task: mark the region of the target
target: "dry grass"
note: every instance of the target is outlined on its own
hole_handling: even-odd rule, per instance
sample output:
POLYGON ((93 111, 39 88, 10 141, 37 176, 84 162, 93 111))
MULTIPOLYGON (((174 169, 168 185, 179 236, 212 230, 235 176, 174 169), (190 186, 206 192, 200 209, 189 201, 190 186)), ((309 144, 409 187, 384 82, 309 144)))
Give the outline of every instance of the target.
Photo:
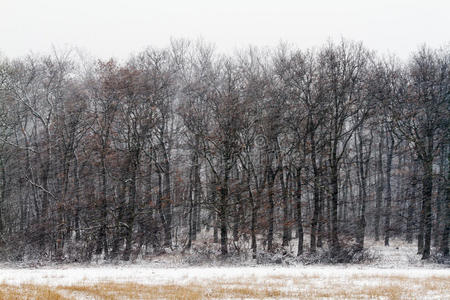
POLYGON ((53 300, 59 300, 68 299, 60 294, 58 291, 51 287, 43 285, 24 284, 19 286, 10 285, 4 284, 0 284, 0 299, 5 300, 31 299, 42 300, 52 299, 53 300))
POLYGON ((323 277, 319 275, 299 276, 294 277, 281 275, 275 276, 249 277, 236 278, 227 280, 214 280, 184 284, 171 283, 159 285, 146 285, 134 283, 103 282, 96 284, 81 284, 66 286, 53 286, 26 284, 18 286, 4 284, 0 284, 0 299, 8 300, 17 299, 47 299, 51 300, 88 298, 89 299, 198 299, 243 298, 261 299, 268 298, 315 299, 331 298, 336 299, 423 299, 428 298, 447 299, 450 294, 450 278, 446 276, 431 276, 427 278, 413 278, 405 276, 393 275, 384 276, 360 274, 362 275, 323 277))

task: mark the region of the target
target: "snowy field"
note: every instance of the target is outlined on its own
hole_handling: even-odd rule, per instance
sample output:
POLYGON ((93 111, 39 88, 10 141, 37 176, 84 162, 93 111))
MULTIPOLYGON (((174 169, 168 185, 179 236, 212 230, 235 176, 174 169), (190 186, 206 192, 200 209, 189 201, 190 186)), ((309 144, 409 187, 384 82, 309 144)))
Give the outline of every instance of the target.
POLYGON ((58 268, 22 269, 2 269, 0 277, 0 299, 158 299, 162 298, 173 299, 235 298, 336 299, 362 298, 377 299, 450 299, 450 269, 409 268, 405 269, 389 269, 366 267, 320 266, 264 267, 214 267, 160 268, 131 265, 126 267, 122 266, 78 267, 62 266, 58 268))
POLYGON ((288 266, 278 265, 214 266, 188 266, 181 264, 176 255, 161 257, 135 263, 115 265, 108 264, 35 266, 30 265, 22 266, 5 265, 0 266, 0 299, 184 299, 345 299, 450 299, 450 269, 448 265, 421 261, 414 246, 393 242, 392 247, 385 247, 377 243, 369 244, 369 249, 377 255, 377 260, 368 264, 348 265, 292 265, 288 266))

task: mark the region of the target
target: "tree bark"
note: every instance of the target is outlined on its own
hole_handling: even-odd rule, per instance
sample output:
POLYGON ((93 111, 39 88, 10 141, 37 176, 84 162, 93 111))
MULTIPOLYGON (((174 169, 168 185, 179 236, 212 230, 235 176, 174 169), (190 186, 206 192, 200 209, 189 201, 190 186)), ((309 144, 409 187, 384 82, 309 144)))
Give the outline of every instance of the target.
POLYGON ((318 231, 317 228, 319 216, 320 208, 320 200, 319 195, 320 183, 320 179, 321 175, 317 165, 316 156, 316 148, 314 136, 314 133, 311 129, 310 134, 311 156, 311 160, 313 171, 313 210, 313 214, 311 222, 310 241, 310 252, 313 253, 316 251, 316 240, 318 231))
POLYGON ((375 219, 374 230, 375 236, 375 240, 379 242, 380 236, 380 222, 382 211, 382 203, 384 187, 383 161, 383 141, 384 137, 383 133, 383 129, 381 129, 379 140, 378 149, 378 153, 376 169, 377 169, 376 184, 377 184, 376 191, 376 196, 375 219))
POLYGON ((416 207, 417 182, 416 173, 417 173, 416 162, 411 162, 414 164, 413 169, 413 173, 411 177, 410 193, 409 194, 407 213, 406 235, 406 240, 409 244, 413 242, 413 235, 415 222, 414 221, 414 215, 416 207))
POLYGON ((423 203, 424 225, 424 242, 422 255, 422 259, 427 259, 430 257, 431 243, 432 219, 432 212, 431 208, 432 196, 432 186, 433 184, 432 179, 433 175, 432 170, 432 165, 433 161, 432 157, 424 159, 423 164, 424 172, 422 182, 422 191, 423 203))
POLYGON ((449 254, 449 246, 450 224, 450 152, 448 148, 447 151, 447 173, 448 171, 446 182, 446 195, 444 203, 443 212, 444 212, 443 219, 444 223, 443 225, 444 227, 442 231, 442 237, 440 247, 440 251, 444 256, 448 256, 449 254))
POLYGON ((389 139, 389 144, 387 157, 386 168, 386 196, 385 203, 386 201, 385 213, 384 236, 384 242, 385 246, 389 246, 390 235, 391 227, 390 229, 391 207, 392 196, 391 183, 391 175, 392 165, 394 146, 394 138, 391 132, 388 132, 387 136, 389 139))
POLYGON ((301 201, 302 193, 301 170, 301 167, 300 166, 297 170, 296 178, 297 180, 296 195, 295 193, 296 199, 296 211, 297 229, 298 245, 298 249, 297 256, 299 256, 303 254, 303 235, 302 214, 302 205, 301 201))
POLYGON ((267 177, 268 175, 267 185, 269 210, 268 213, 268 220, 269 224, 268 224, 267 247, 267 249, 270 253, 273 249, 273 245, 274 225, 274 201, 273 197, 274 191, 273 192, 275 175, 274 173, 271 166, 270 165, 268 172, 267 177))

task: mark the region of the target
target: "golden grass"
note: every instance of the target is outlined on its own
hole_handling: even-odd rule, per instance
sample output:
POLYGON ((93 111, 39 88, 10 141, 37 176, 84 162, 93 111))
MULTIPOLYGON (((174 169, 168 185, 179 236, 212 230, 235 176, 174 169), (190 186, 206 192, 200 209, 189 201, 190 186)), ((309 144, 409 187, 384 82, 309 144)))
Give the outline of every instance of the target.
POLYGON ((33 299, 40 300, 45 300, 49 299, 56 300, 61 300, 68 299, 60 294, 54 289, 48 286, 42 285, 24 284, 19 286, 3 284, 0 284, 0 299, 5 300, 33 299))
POLYGON ((23 299, 46 299, 50 300, 75 299, 86 297, 90 299, 193 299, 250 298, 257 299, 272 298, 317 299, 329 298, 336 299, 422 299, 432 297, 445 300, 450 294, 450 278, 446 276, 431 276, 427 278, 412 278, 407 276, 393 275, 384 276, 360 274, 361 275, 323 277, 319 275, 297 276, 286 276, 282 275, 272 276, 234 278, 227 280, 213 280, 198 282, 194 281, 187 284, 179 284, 173 283, 154 285, 148 285, 131 282, 126 283, 108 282, 78 284, 67 286, 55 286, 24 284, 19 286, 4 284, 0 284, 0 299, 4 300, 23 299))

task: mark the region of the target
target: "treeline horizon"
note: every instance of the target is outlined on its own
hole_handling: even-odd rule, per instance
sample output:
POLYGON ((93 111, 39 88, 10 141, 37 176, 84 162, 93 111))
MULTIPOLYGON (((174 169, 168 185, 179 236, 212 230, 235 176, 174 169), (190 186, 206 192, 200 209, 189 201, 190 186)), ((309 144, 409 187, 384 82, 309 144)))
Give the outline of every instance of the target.
POLYGON ((449 256, 450 210, 449 158, 450 46, 434 49, 422 44, 405 62, 393 56, 379 56, 359 42, 342 39, 338 42, 329 41, 318 48, 303 50, 284 44, 272 49, 247 48, 232 55, 218 54, 208 43, 174 39, 166 48, 148 48, 121 62, 114 60, 82 60, 69 50, 14 59, 0 58, 0 259, 14 261, 37 259, 56 261, 89 261, 100 255, 105 259, 126 261, 171 251, 190 252, 200 233, 208 236, 203 246, 222 256, 248 254, 255 258, 261 253, 287 253, 295 240, 298 256, 313 254, 321 247, 335 262, 344 262, 364 250, 367 238, 383 241, 387 247, 393 237, 417 244, 417 253, 427 260, 431 255, 449 256))

